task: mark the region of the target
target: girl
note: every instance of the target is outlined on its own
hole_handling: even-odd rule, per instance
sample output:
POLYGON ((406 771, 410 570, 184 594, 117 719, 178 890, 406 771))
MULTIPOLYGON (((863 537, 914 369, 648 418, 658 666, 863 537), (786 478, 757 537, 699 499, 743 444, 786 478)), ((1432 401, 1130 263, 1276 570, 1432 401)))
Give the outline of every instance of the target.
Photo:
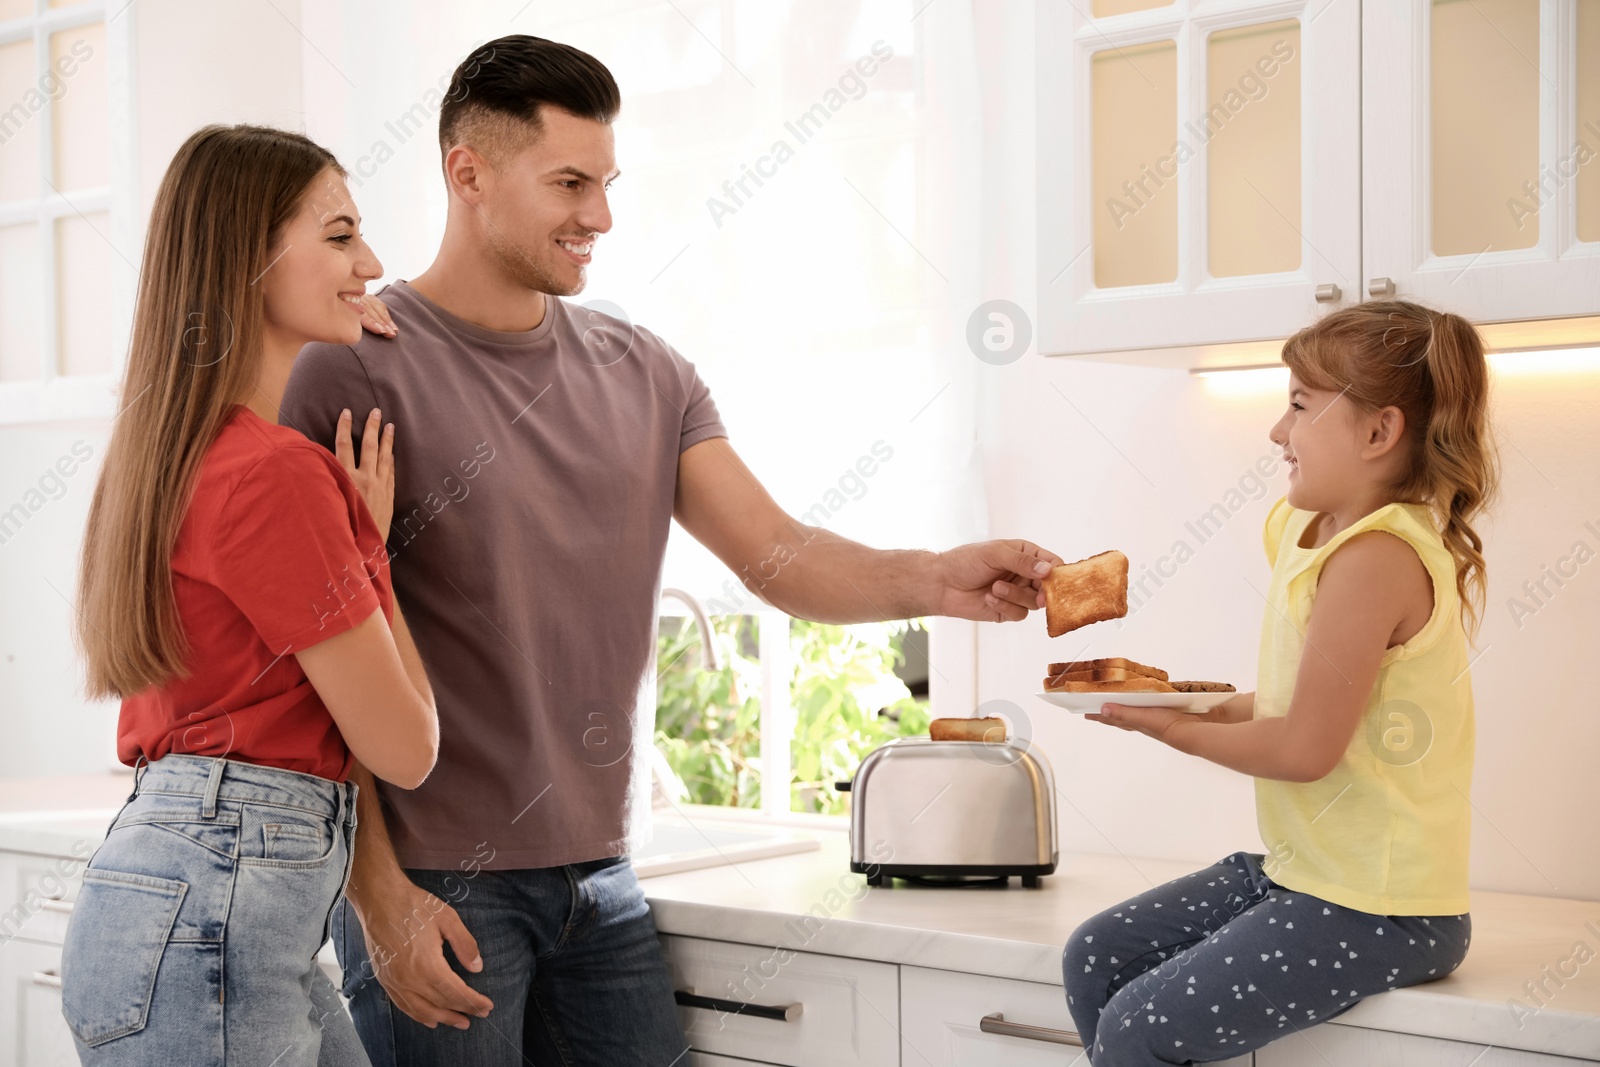
POLYGON ((1261 640, 1257 692, 1241 694, 1204 715, 1110 704, 1089 718, 1148 736, 1256 778, 1258 821, 1267 854, 1241 852, 1103 912, 1074 931, 1062 957, 1069 1007, 1095 1067, 1206 1062, 1242 1055, 1294 1031, 1340 1014, 1366 996, 1444 976, 1461 964, 1469 943, 1468 850, 1474 727, 1466 641, 1483 602, 1485 566, 1473 519, 1493 494, 1497 475, 1486 422, 1487 370, 1481 339, 1465 320, 1405 302, 1372 302, 1335 312, 1288 340, 1281 357, 1290 369, 1289 409, 1270 432, 1289 467, 1288 495, 1268 515, 1264 544, 1273 567, 1261 640))
POLYGON ((362 329, 364 285, 382 270, 361 236, 340 167, 328 152, 298 134, 254 126, 211 126, 190 136, 169 166, 153 206, 120 413, 91 506, 81 564, 77 632, 91 697, 121 696, 117 755, 136 768, 134 790, 88 866, 67 932, 62 967, 63 1010, 85 1065, 368 1064, 336 994, 314 961, 349 870, 355 808, 352 759, 399 786, 412 789, 428 775, 437 751, 437 720, 430 687, 390 588, 385 539, 392 509, 394 428, 369 415, 359 468, 352 458, 349 411, 339 423, 339 460, 276 420, 284 385, 299 348, 311 341, 355 342, 362 329))

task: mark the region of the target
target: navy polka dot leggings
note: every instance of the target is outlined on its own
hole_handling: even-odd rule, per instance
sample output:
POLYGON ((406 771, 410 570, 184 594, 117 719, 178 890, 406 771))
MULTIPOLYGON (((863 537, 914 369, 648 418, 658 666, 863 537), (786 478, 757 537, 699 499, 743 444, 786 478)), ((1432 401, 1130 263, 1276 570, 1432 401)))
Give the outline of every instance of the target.
POLYGON ((1462 963, 1470 940, 1470 916, 1380 916, 1357 911, 1276 885, 1262 870, 1263 855, 1239 851, 1202 870, 1160 886, 1093 917, 1073 932, 1062 957, 1068 1007, 1094 1067, 1147 1067, 1152 1064, 1199 1064, 1244 1055, 1288 1034, 1339 1015, 1366 996, 1443 977, 1462 963))

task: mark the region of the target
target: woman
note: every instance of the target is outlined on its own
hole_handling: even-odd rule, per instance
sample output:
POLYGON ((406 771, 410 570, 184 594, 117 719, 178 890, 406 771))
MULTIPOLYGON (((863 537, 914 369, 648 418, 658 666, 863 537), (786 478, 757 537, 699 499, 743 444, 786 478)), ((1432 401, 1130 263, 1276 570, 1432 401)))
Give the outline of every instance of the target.
POLYGON ((384 544, 392 511, 394 427, 369 414, 358 466, 353 459, 348 411, 340 423, 338 460, 276 419, 284 386, 299 348, 311 341, 354 342, 362 330, 364 285, 382 270, 361 236, 341 168, 328 152, 296 133, 244 125, 206 127, 188 138, 167 170, 152 210, 123 396, 90 512, 79 587, 78 633, 90 697, 122 697, 117 755, 136 768, 134 791, 90 862, 65 940, 62 1006, 84 1065, 368 1064, 334 989, 313 961, 349 871, 355 819, 354 759, 398 787, 415 788, 433 768, 439 734, 431 689, 391 590, 384 544))

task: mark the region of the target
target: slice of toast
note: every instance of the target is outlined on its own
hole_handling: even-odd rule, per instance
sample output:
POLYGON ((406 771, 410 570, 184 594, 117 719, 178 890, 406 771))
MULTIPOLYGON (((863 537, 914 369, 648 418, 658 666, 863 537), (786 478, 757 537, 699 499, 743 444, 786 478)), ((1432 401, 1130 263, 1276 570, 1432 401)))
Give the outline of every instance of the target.
POLYGON ((1091 681, 1051 679, 1046 686, 1047 691, 1058 692, 1115 693, 1118 692, 1148 692, 1169 693, 1177 691, 1170 685, 1159 680, 1142 676, 1136 676, 1121 680, 1091 681))
POLYGON ((1169 680, 1167 671, 1121 657, 1106 657, 1095 659, 1050 663, 1046 672, 1052 677, 1063 673, 1106 668, 1117 668, 1165 681, 1169 680))
POLYGON ((936 741, 959 741, 982 742, 993 744, 1004 744, 1008 738, 1005 720, 996 717, 974 718, 953 718, 933 719, 930 724, 930 738, 936 741))
POLYGON ((1228 683, 1205 681, 1171 681, 1170 684, 1175 691, 1192 693, 1201 692, 1236 692, 1236 687, 1228 683))
POLYGON ((1151 676, 1119 668, 1098 668, 1090 670, 1069 671, 1048 676, 1047 681, 1122 681, 1151 676))
POLYGON ((1128 559, 1121 551, 1110 550, 1074 563, 1055 567, 1041 584, 1046 598, 1047 631, 1049 636, 1057 637, 1089 624, 1124 617, 1127 612, 1128 559))

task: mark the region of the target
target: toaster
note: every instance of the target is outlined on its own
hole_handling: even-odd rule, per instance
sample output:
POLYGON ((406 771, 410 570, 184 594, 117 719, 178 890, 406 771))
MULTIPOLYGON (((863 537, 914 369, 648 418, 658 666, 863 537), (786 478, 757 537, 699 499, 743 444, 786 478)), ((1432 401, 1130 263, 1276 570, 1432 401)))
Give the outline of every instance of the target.
POLYGON ((1004 883, 1016 875, 1025 887, 1037 887, 1040 876, 1054 873, 1058 860, 1055 794, 1052 769, 1046 757, 1024 740, 1012 739, 1003 744, 900 738, 876 748, 864 758, 852 780, 836 786, 851 793, 850 871, 867 875, 868 886, 881 886, 891 877, 944 882, 986 877, 1004 883))

